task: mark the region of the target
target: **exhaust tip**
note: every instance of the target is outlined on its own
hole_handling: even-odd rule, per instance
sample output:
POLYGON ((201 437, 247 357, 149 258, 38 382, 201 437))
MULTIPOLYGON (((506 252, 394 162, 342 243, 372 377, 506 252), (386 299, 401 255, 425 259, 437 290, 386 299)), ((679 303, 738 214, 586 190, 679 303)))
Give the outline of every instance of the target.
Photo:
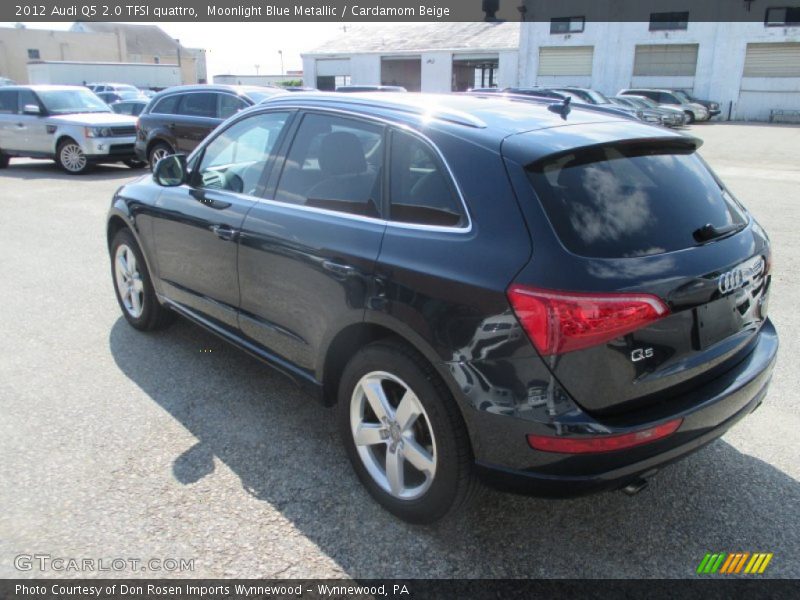
POLYGON ((641 477, 634 480, 621 489, 625 494, 629 496, 633 496, 637 494, 641 491, 648 486, 648 481, 641 477))

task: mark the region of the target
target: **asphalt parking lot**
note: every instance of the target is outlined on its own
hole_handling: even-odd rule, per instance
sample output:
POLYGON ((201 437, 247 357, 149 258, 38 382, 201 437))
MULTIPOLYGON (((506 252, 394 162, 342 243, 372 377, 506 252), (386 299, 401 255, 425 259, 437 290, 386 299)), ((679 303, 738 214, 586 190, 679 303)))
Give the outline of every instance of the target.
POLYGON ((691 577, 706 552, 774 552, 766 577, 800 577, 800 393, 796 386, 800 351, 800 127, 706 123, 689 131, 705 140, 701 153, 772 236, 775 258, 770 312, 783 342, 770 393, 761 408, 718 441, 659 474, 644 491, 632 498, 618 492, 571 500, 532 499, 488 491, 461 518, 428 528, 406 525, 379 508, 358 483, 335 433, 332 415, 264 365, 183 320, 159 334, 142 334, 127 326, 113 295, 104 234, 105 215, 113 190, 138 173, 121 166, 100 167, 86 177, 65 176, 49 161, 15 160, 0 176, 0 393, 0 577, 89 576, 93 573, 17 571, 13 559, 20 553, 82 558, 195 558, 194 572, 180 573, 118 572, 122 576, 262 577, 514 577, 691 577))

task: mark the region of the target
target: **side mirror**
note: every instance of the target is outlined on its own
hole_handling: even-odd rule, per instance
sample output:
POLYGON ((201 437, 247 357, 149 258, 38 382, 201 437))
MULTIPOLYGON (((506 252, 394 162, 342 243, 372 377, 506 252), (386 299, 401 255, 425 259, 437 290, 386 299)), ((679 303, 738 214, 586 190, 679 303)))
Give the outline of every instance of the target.
POLYGON ((187 177, 186 156, 182 154, 170 155, 159 160, 153 168, 153 177, 158 185, 166 187, 176 187, 186 183, 187 177))
POLYGON ((23 108, 23 114, 30 115, 40 115, 41 111, 40 107, 36 104, 25 104, 23 108))

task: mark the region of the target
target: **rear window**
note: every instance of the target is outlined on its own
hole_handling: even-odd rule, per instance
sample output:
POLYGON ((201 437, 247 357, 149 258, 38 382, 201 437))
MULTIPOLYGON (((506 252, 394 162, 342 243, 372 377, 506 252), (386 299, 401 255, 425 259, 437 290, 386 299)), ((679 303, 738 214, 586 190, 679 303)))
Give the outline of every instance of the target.
POLYGON ((527 168, 529 178, 559 238, 567 249, 578 255, 600 258, 622 258, 652 255, 675 251, 698 245, 693 233, 710 222, 715 228, 744 226, 746 218, 741 208, 720 186, 700 158, 690 151, 679 148, 655 148, 651 145, 627 145, 603 146, 560 155, 537 162, 527 168))

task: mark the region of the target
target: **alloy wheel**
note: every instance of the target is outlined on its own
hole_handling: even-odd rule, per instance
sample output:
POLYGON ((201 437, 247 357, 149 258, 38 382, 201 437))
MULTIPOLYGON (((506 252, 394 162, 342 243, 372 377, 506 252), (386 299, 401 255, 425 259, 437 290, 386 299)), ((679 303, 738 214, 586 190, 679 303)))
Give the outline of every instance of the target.
POLYGON ((397 499, 412 500, 420 497, 430 488, 436 475, 437 459, 436 440, 428 417, 420 400, 410 387, 398 377, 386 372, 378 371, 369 373, 360 379, 353 392, 350 404, 350 417, 351 431, 358 455, 372 479, 385 491, 397 499))
POLYGON ((138 269, 136 256, 131 248, 125 244, 121 244, 117 249, 115 256, 115 278, 118 292, 125 309, 132 318, 137 319, 142 315, 144 304, 144 287, 142 278, 138 269))
POLYGON ((75 143, 69 143, 62 146, 60 153, 60 159, 63 166, 70 172, 79 172, 85 169, 87 162, 86 157, 80 146, 75 143))
POLYGON ((169 151, 165 148, 162 145, 153 150, 150 156, 150 165, 154 168, 157 163, 163 158, 169 155, 169 151))

